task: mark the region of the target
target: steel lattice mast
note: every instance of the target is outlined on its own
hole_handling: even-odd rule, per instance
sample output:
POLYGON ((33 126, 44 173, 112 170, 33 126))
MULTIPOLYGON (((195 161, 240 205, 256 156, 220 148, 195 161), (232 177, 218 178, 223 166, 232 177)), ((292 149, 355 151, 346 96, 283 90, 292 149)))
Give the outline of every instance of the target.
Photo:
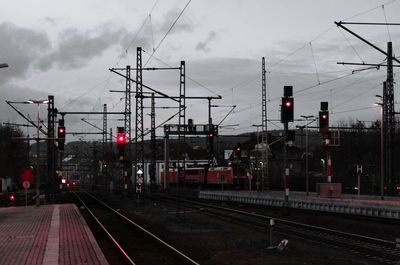
POLYGON ((269 149, 268 147, 267 126, 267 95, 266 80, 265 59, 266 58, 262 57, 262 143, 264 147, 265 145, 265 151, 263 148, 262 153, 262 189, 267 190, 269 190, 268 167, 268 153, 269 149))
POLYGON ((102 168, 102 172, 103 176, 105 176, 104 180, 105 182, 109 181, 108 176, 108 168, 107 151, 106 152, 107 148, 107 104, 103 104, 103 119, 102 138, 102 155, 103 163, 106 163, 106 166, 102 168))
POLYGON ((107 104, 103 104, 103 127, 102 144, 103 158, 105 159, 106 152, 107 138, 107 104))
POLYGON ((396 178, 394 174, 393 167, 393 147, 395 127, 395 120, 394 99, 393 76, 393 64, 392 47, 392 43, 388 41, 387 46, 387 79, 384 84, 383 91, 383 115, 384 149, 384 159, 385 163, 384 168, 385 183, 388 185, 390 194, 394 191, 394 187, 393 187, 396 183, 396 178))
POLYGON ((186 111, 185 83, 185 61, 181 61, 180 66, 180 81, 179 104, 179 113, 178 146, 177 145, 178 153, 178 176, 184 179, 185 179, 185 148, 184 150, 185 145, 186 123, 186 111), (182 158, 183 160, 183 172, 181 172, 180 167, 180 163, 182 158))
POLYGON ((125 106, 124 125, 125 133, 127 137, 128 141, 126 149, 126 162, 124 168, 125 173, 126 171, 126 175, 124 174, 127 178, 128 182, 127 184, 130 185, 130 181, 132 174, 132 168, 131 164, 132 159, 131 144, 131 100, 130 93, 131 95, 131 90, 130 71, 131 73, 130 65, 126 65, 126 79, 125 100, 125 106))
POLYGON ((149 170, 151 188, 154 189, 156 184, 156 135, 155 114, 155 95, 156 94, 152 93, 151 100, 151 159, 150 172, 149 170))
POLYGON ((51 188, 51 190, 55 189, 57 184, 55 179, 57 155, 54 138, 55 136, 55 119, 57 114, 54 107, 54 96, 50 95, 48 97, 48 119, 47 132, 47 136, 49 139, 47 142, 47 159, 48 165, 47 163, 48 171, 48 182, 51 188))
POLYGON ((144 160, 144 144, 143 125, 144 127, 143 120, 143 99, 142 95, 143 90, 142 79, 142 48, 137 46, 137 51, 136 82, 136 125, 135 148, 135 186, 139 183, 144 183, 144 174, 137 174, 139 167, 139 163, 143 172, 144 160))

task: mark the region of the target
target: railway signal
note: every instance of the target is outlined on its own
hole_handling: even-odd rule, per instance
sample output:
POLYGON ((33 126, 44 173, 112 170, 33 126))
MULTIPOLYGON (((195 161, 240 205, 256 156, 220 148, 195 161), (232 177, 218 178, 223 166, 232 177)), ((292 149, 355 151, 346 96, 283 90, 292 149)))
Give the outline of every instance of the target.
POLYGON ((282 97, 281 112, 281 122, 283 123, 292 122, 294 119, 294 99, 292 95, 293 95, 293 87, 291 86, 284 86, 284 96, 282 97))
POLYGON ((281 114, 281 121, 284 122, 292 122, 294 118, 294 98, 290 97, 282 97, 281 114))
POLYGON ((287 145, 293 141, 288 140, 294 136, 291 132, 289 136, 288 123, 294 121, 294 105, 293 90, 293 86, 284 86, 284 94, 282 98, 281 111, 281 122, 283 123, 284 127, 285 142, 283 146, 284 159, 283 163, 284 169, 284 175, 285 197, 285 211, 287 210, 287 206, 289 202, 289 169, 287 160, 287 145))
POLYGON ((320 132, 325 133, 327 133, 329 130, 329 115, 328 106, 328 102, 321 102, 321 109, 319 112, 319 126, 320 132))
POLYGON ((240 144, 237 144, 234 148, 234 153, 236 157, 236 158, 240 159, 241 157, 241 149, 240 144))
POLYGON ((126 143, 127 141, 124 127, 117 127, 117 147, 119 154, 119 156, 124 156, 126 145, 126 143))
POLYGON ((58 123, 59 125, 57 129, 58 146, 59 150, 64 150, 65 138, 65 132, 66 134, 64 123, 64 119, 60 119, 58 123))
POLYGON ((287 141, 291 142, 289 141, 294 142, 295 140, 295 131, 293 130, 288 130, 288 132, 287 141))

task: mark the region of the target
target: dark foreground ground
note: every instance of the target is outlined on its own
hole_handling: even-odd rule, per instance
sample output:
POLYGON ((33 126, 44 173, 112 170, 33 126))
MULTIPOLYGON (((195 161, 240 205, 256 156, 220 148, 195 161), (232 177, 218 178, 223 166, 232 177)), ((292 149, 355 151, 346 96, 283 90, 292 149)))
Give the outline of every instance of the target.
MULTIPOLYGON (((340 250, 331 249, 323 245, 277 233, 273 233, 273 244, 277 245, 282 239, 288 239, 289 243, 283 251, 268 250, 269 242, 269 233, 267 229, 256 228, 212 215, 199 211, 182 210, 170 205, 145 199, 138 205, 136 199, 124 199, 119 195, 111 195, 103 192, 102 196, 104 200, 114 207, 135 220, 169 243, 201 264, 206 265, 224 264, 235 265, 258 264, 262 265, 277 264, 319 264, 324 265, 375 264, 360 261, 356 255, 340 250)), ((98 233, 94 232, 110 264, 121 264, 122 260, 115 256, 107 240, 98 233)), ((93 225, 89 220, 89 225, 95 229, 93 225)), ((86 215, 83 209, 84 217, 86 215)))

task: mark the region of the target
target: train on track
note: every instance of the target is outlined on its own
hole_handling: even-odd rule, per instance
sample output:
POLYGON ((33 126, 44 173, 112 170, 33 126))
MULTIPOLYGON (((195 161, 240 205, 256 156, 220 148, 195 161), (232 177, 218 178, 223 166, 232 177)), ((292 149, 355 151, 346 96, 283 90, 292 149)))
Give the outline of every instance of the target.
MULTIPOLYGON (((167 179, 167 183, 171 186, 184 185, 190 187, 204 186, 211 187, 220 187, 223 185, 227 187, 243 188, 248 182, 248 176, 238 176, 234 174, 234 169, 231 167, 194 167, 192 168, 188 168, 184 171, 182 168, 179 172, 177 168, 169 169, 169 173, 167 179)), ((163 186, 166 178, 163 170, 160 173, 160 184, 163 186)))

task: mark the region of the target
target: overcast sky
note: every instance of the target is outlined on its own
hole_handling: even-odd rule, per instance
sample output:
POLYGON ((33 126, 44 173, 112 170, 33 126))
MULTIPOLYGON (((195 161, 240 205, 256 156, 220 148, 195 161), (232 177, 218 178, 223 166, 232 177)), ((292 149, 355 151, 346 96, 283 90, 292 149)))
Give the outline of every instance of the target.
MULTIPOLYGON (((305 115, 317 115, 321 101, 328 101, 331 112, 331 127, 349 119, 367 121, 379 119, 380 109, 373 106, 377 94, 382 94, 382 83, 386 78, 386 68, 362 71, 352 74, 352 70, 364 67, 338 65, 337 61, 352 62, 380 63, 385 60, 385 56, 336 26, 333 21, 382 22, 399 22, 400 1, 358 0, 283 0, 277 1, 267 0, 156 0, 142 1, 124 0, 110 1, 88 0, 84 1, 26 0, 10 1, 0 0, 0 63, 8 63, 10 67, 0 69, 0 121, 23 123, 23 119, 4 101, 24 101, 30 99, 45 99, 49 95, 55 95, 55 106, 62 111, 102 111, 103 104, 107 104, 109 111, 123 111, 124 105, 123 94, 109 92, 109 90, 125 90, 125 81, 115 74, 109 72, 108 67, 136 66, 136 47, 143 47, 143 62, 149 67, 179 66, 181 60, 186 61, 186 96, 212 96, 221 95, 224 99, 211 102, 225 107, 212 108, 213 123, 218 124, 230 110, 229 105, 237 105, 235 111, 225 119, 221 126, 240 124, 233 129, 227 127, 222 130, 222 134, 235 134, 257 130, 252 125, 261 123, 261 58, 266 57, 267 76, 269 129, 281 129, 279 109, 284 84, 294 86, 295 118, 305 115)), ((348 25, 349 28, 386 51, 387 41, 392 41, 395 54, 400 52, 400 26, 366 26, 348 25)), ((179 73, 172 71, 145 71, 143 75, 143 83, 171 96, 179 95, 179 73)), ((96 132, 93 128, 79 120, 84 117, 101 127, 100 115, 80 116, 66 115, 66 125, 69 132, 96 132)), ((207 123, 207 101, 188 101, 187 117, 194 119, 195 123, 207 123)), ((176 110, 157 109, 157 124, 169 118, 176 110)), ((34 119, 37 108, 32 105, 15 105, 25 114, 34 119)), ((156 106, 174 106, 173 102, 166 100, 157 100, 156 106)), ((113 128, 124 125, 122 121, 113 120, 110 124, 113 128)), ((398 104, 398 84, 395 88, 395 100, 398 104)), ((145 127, 149 127, 149 116, 145 115, 145 127)), ((290 126, 301 125, 305 122, 298 121, 290 126)), ((45 119, 46 113, 42 109, 41 116, 45 119)), ((150 101, 146 100, 144 105, 149 106, 150 101)), ((163 136, 160 129, 157 136, 163 136)), ((76 140, 71 135, 68 140, 76 140)))

